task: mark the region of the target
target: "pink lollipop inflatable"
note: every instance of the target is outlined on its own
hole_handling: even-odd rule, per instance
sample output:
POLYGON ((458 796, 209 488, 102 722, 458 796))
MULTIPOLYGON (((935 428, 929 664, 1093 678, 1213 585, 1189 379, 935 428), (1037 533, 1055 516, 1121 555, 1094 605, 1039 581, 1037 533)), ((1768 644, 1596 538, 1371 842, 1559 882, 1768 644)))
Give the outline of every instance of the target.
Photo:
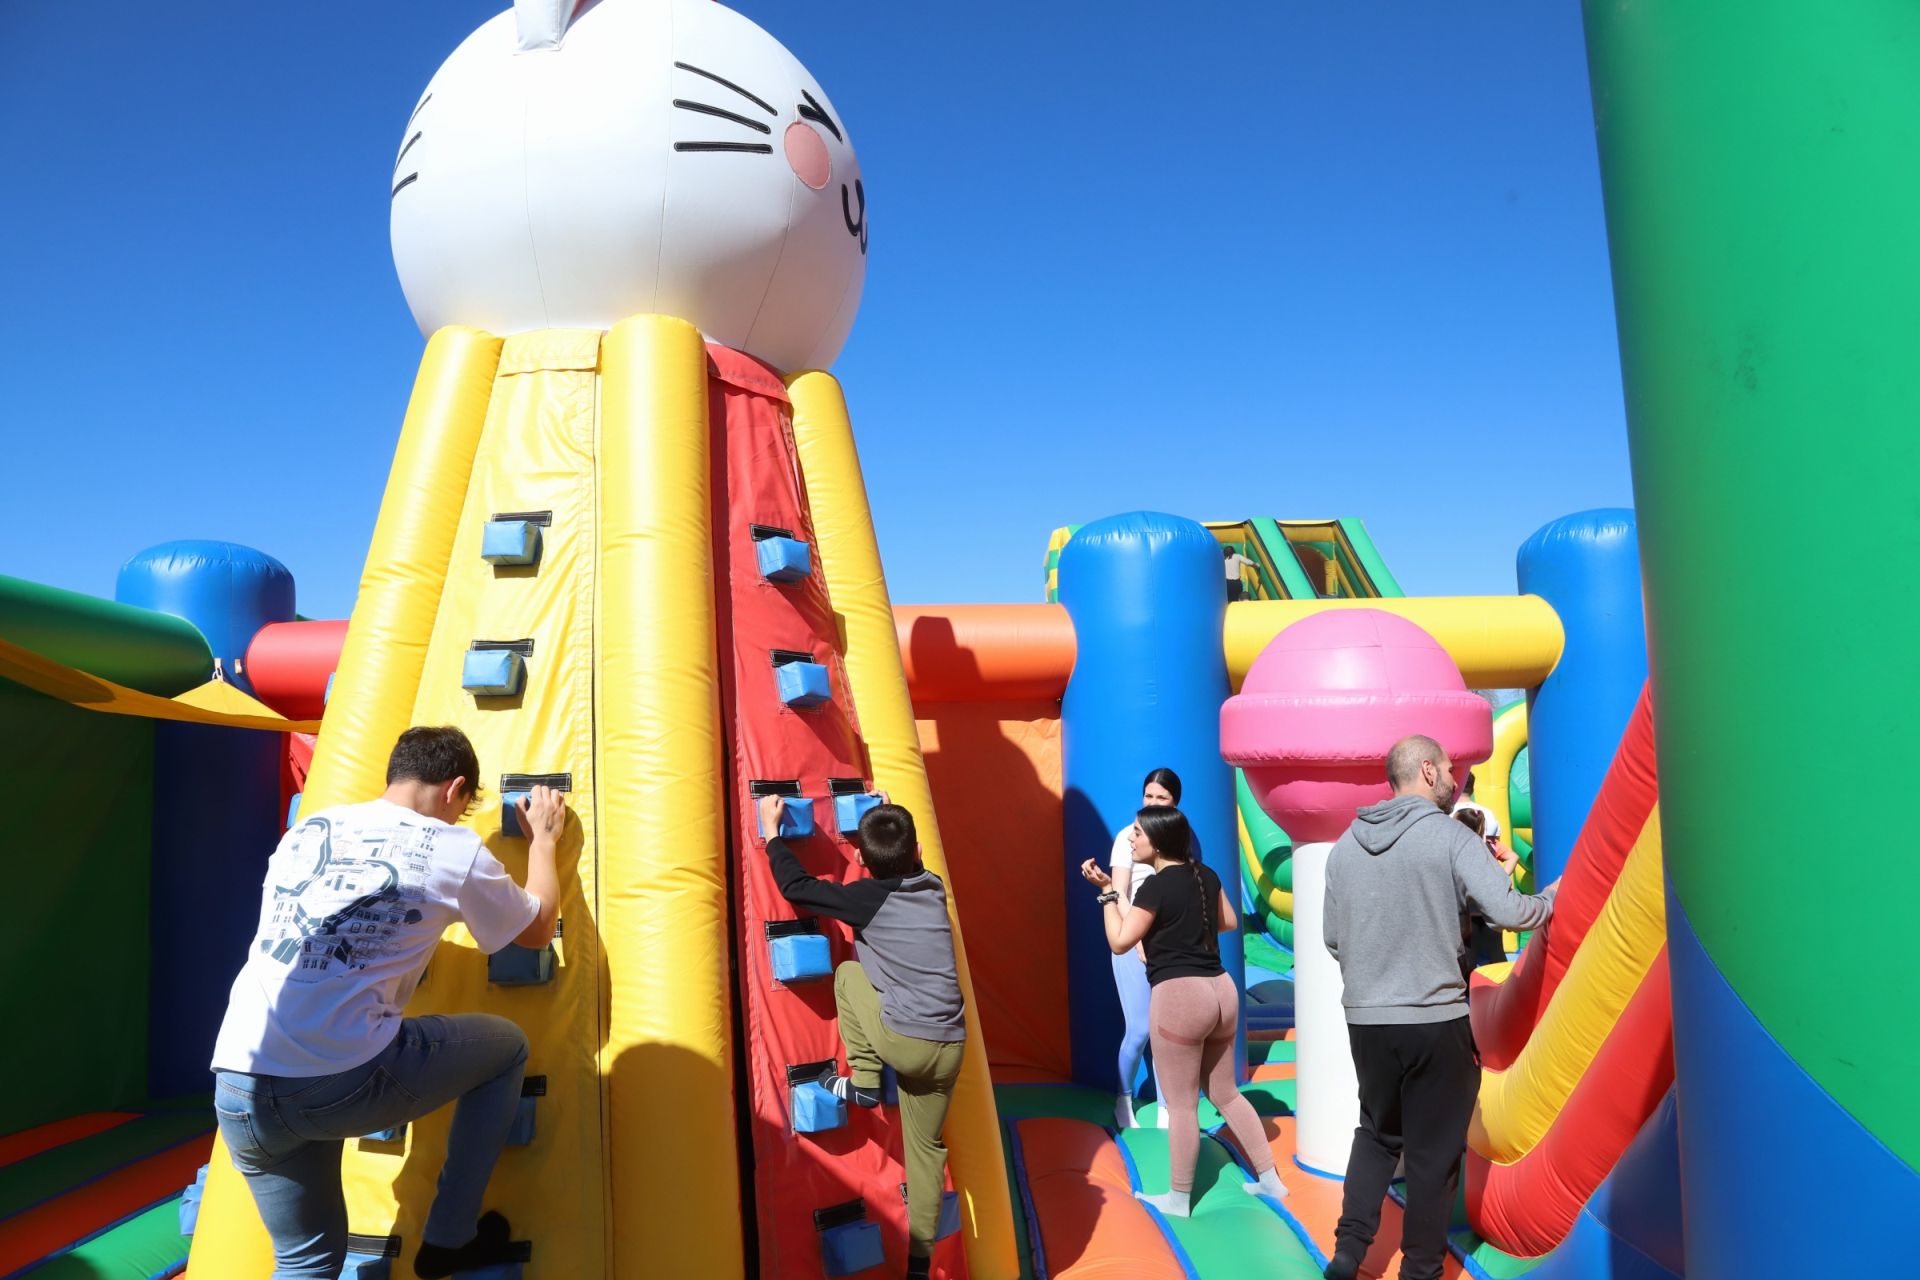
POLYGON ((1311 615, 1279 632, 1256 659, 1239 693, 1222 705, 1221 747, 1224 760, 1243 769, 1260 806, 1299 844, 1337 840, 1359 807, 1389 798, 1383 760, 1394 742, 1410 734, 1425 734, 1441 742, 1456 764, 1456 778, 1492 755, 1491 707, 1468 689, 1453 661, 1441 645, 1412 621, 1375 609, 1335 609, 1311 615))

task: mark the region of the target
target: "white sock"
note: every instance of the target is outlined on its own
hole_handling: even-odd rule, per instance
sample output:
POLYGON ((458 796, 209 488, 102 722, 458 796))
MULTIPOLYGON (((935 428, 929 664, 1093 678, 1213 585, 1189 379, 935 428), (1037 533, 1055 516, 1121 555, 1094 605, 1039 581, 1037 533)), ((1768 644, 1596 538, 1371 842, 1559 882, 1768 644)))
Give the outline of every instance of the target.
POLYGON ((1276 1169, 1270 1168, 1253 1181, 1242 1184, 1243 1191, 1250 1195, 1284 1198, 1290 1193, 1279 1177, 1276 1169))
POLYGON ((1138 1123, 1134 1112, 1132 1095, 1123 1093, 1116 1096, 1115 1113, 1117 1127, 1122 1130, 1138 1127, 1138 1123))
POLYGON ((1184 1218, 1190 1216, 1191 1192, 1171 1191, 1161 1194, 1135 1193, 1138 1198, 1158 1210, 1164 1215, 1184 1218))

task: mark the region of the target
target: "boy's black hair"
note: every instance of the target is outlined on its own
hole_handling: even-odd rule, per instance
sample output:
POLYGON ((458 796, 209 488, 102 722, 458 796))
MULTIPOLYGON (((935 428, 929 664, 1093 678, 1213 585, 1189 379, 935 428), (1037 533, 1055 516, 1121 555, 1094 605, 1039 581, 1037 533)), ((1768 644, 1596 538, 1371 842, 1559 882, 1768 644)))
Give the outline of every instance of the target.
POLYGON ((467 794, 471 796, 478 793, 479 764, 475 750, 467 737, 460 729, 450 726, 414 726, 402 733, 390 755, 386 776, 388 785, 403 781, 417 781, 430 784, 444 783, 458 777, 467 779, 467 794))
POLYGON ((913 817, 906 808, 893 804, 882 804, 867 811, 861 818, 858 830, 859 845, 869 874, 879 879, 904 877, 918 870, 920 865, 917 835, 913 817))

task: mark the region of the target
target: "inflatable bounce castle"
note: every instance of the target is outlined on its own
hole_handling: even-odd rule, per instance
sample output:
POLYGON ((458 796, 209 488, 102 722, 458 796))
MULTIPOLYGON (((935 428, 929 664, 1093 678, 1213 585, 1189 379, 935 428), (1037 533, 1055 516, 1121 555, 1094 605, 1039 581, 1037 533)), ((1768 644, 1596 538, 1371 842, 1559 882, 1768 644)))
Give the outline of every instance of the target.
MULTIPOLYGON (((1384 750, 1406 732, 1437 735, 1527 858, 1523 884, 1561 882, 1554 920, 1473 977, 1472 1024, 1484 1063, 1447 1274, 1495 1280, 1766 1280, 1807 1275, 1915 1276, 1897 1225, 1920 1212, 1905 906, 1920 882, 1910 858, 1801 826, 1791 800, 1853 793, 1860 759, 1890 763, 1920 685, 1884 644, 1912 611, 1914 506, 1901 488, 1919 394, 1904 372, 1920 287, 1908 240, 1907 143, 1920 106, 1911 13, 1868 3, 1813 30, 1774 10, 1590 6, 1588 25, 1638 505, 1557 519, 1520 547, 1512 597, 1408 597, 1358 520, 1112 515, 1053 534, 1042 604, 895 607, 889 598, 844 398, 829 373, 860 306, 870 204, 849 130, 823 87, 772 36, 713 0, 518 0, 450 55, 403 126, 391 184, 394 263, 426 342, 350 619, 300 618, 292 572, 265 553, 220 542, 169 542, 127 562, 112 602, 0 577, 0 735, 25 904, 7 949, 14 1066, 0 1104, 0 1278, 267 1280, 272 1253, 247 1189, 213 1133, 205 1060, 256 916, 265 856, 301 813, 379 794, 388 750, 410 723, 458 724, 477 745, 489 802, 465 819, 516 875, 527 855, 510 806, 536 785, 568 793, 560 932, 550 947, 483 954, 461 927, 447 932, 408 1011, 493 1011, 524 1027, 533 1048, 518 1120, 488 1192, 525 1244, 476 1279, 883 1277, 904 1268, 906 1217, 898 1112, 847 1107, 813 1082, 842 1057, 830 973, 852 944, 843 924, 797 914, 772 884, 754 804, 784 796, 784 831, 815 875, 860 875, 849 833, 880 794, 916 813, 926 865, 947 880, 968 1022, 934 1274, 971 1280, 1317 1276, 1328 1261, 1357 1106, 1335 965, 1318 918, 1328 841, 1385 789, 1384 750), (1191 1217, 1168 1218, 1133 1195, 1167 1182, 1165 1130, 1113 1127, 1122 1029, 1100 918, 1075 869, 1106 852, 1152 766, 1174 767, 1203 856, 1246 908, 1220 952, 1244 991, 1238 1066, 1290 1195, 1243 1196, 1253 1163, 1208 1107, 1191 1217), (1841 546, 1865 549, 1893 588, 1846 607, 1816 594, 1841 546), (1836 697, 1814 674, 1873 673, 1870 698, 1836 697), (1829 540, 1783 514, 1844 510, 1829 540), (1834 961, 1782 942, 1818 931, 1834 961)), ((405 1276, 445 1150, 446 1112, 343 1145, 353 1280, 405 1276)), ((1395 1274, 1393 1204, 1362 1275, 1395 1274)))

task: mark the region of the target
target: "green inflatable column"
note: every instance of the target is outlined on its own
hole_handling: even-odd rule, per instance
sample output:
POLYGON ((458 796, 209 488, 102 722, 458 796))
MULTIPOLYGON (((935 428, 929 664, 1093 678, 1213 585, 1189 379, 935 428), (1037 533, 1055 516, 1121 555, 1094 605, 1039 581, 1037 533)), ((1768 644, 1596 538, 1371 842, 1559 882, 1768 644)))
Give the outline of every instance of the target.
POLYGON ((1907 836, 1841 821, 1866 769, 1885 774, 1890 799, 1899 791, 1920 710, 1920 666, 1911 653, 1920 611, 1920 82, 1920 5, 1907 0, 1694 0, 1647 3, 1589 0, 1585 13, 1646 587, 1660 759, 1690 1280, 1812 1273, 1827 1260, 1848 1274, 1906 1274, 1898 1235, 1920 1210, 1920 1109, 1912 1102, 1920 1045, 1920 970, 1911 959, 1920 865, 1907 836), (1802 961, 1780 963, 1780 921, 1794 922, 1802 961), (1755 1213, 1780 1187, 1792 1187, 1790 1212, 1755 1213))

